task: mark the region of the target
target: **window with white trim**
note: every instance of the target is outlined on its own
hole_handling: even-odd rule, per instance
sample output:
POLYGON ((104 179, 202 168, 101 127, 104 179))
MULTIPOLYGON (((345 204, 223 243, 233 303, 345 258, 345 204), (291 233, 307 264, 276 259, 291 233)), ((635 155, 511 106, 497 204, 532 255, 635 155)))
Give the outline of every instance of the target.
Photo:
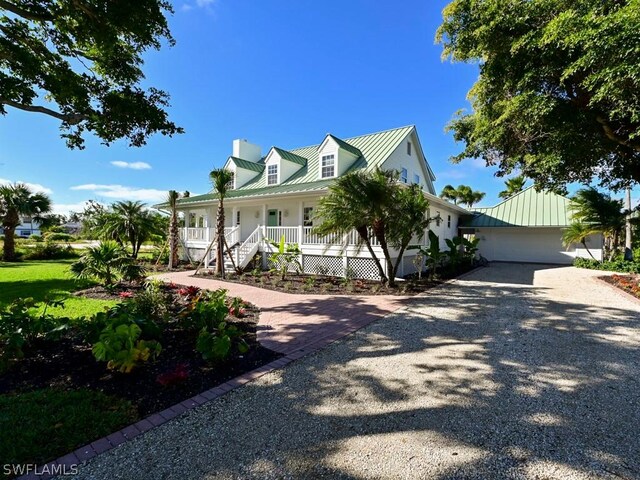
POLYGON ((401 171, 400 175, 400 179, 402 182, 403 183, 408 183, 408 172, 406 168, 402 168, 401 171))
POLYGON ((236 211, 236 226, 239 226, 241 222, 240 221, 240 211, 238 211, 240 210, 236 211))
POLYGON ((451 228, 451 215, 448 215, 447 222, 447 227, 450 228, 451 228))
POLYGON ((276 164, 272 164, 267 166, 267 184, 270 185, 274 185, 278 183, 278 165, 276 164))
POLYGON ((335 157, 333 153, 328 155, 323 155, 321 161, 321 178, 329 178, 335 176, 335 157))
POLYGON ((303 214, 303 226, 308 227, 312 227, 313 225, 313 207, 304 207, 303 214))
POLYGON ((407 155, 411 156, 412 154, 412 146, 411 142, 408 141, 407 144, 407 155))
POLYGON ((420 175, 416 174, 414 174, 414 182, 416 185, 420 185, 421 179, 420 175))

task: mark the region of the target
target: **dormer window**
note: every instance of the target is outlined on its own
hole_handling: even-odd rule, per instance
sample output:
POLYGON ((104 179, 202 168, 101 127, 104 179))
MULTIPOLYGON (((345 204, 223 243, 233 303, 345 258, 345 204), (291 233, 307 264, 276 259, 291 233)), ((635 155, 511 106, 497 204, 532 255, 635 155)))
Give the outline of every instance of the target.
POLYGON ((321 178, 330 178, 335 176, 335 154, 330 154, 328 155, 323 155, 321 161, 321 178))
POLYGON ((408 182, 408 172, 406 168, 402 168, 401 171, 400 178, 401 182, 407 184, 408 182))
POLYGON ((276 185, 278 182, 278 165, 276 164, 272 164, 267 166, 267 184, 270 185, 276 185))
POLYGON ((234 172, 230 172, 230 179, 226 186, 228 190, 234 190, 235 188, 235 174, 234 172))

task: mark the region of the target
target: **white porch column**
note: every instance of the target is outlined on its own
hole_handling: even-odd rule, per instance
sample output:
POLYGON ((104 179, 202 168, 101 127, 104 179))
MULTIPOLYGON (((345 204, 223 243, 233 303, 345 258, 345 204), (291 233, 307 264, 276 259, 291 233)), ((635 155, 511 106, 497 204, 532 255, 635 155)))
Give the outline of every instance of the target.
POLYGON ((266 228, 267 222, 267 203, 263 204, 262 215, 262 226, 263 224, 266 228))
POLYGON ((238 208, 239 207, 235 206, 232 209, 232 219, 231 226, 234 227, 237 225, 236 223, 238 208))

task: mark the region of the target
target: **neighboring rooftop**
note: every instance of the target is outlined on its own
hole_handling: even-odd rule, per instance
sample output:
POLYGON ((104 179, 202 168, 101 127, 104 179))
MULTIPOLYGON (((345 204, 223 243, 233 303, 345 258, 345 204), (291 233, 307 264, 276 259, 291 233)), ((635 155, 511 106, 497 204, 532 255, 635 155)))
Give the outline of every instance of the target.
POLYGON ((507 199, 493 207, 473 209, 473 216, 462 220, 462 226, 474 228, 505 227, 568 227, 571 222, 570 199, 551 192, 538 192, 531 186, 507 199))

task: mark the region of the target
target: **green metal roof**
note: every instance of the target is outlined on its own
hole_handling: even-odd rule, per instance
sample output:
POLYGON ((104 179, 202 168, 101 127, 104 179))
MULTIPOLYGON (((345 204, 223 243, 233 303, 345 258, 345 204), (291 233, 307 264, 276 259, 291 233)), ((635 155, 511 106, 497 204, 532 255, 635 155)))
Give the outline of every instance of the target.
POLYGON ((571 222, 570 199, 551 192, 537 192, 533 186, 516 194, 493 207, 487 208, 474 208, 473 216, 462 219, 462 226, 475 228, 502 227, 568 227, 571 222))
POLYGON ((329 137, 335 141, 339 146, 341 148, 347 151, 348 151, 358 157, 362 156, 362 154, 360 150, 352 145, 338 138, 331 134, 328 134, 328 138, 329 137))
MULTIPOLYGON (((289 178, 277 185, 267 186, 265 176, 262 171, 246 184, 239 188, 228 193, 228 199, 285 193, 292 193, 326 189, 335 179, 319 179, 319 159, 318 144, 288 151, 280 149, 278 153, 282 152, 291 154, 306 160, 306 164, 302 165, 300 169, 289 178)), ((345 139, 346 144, 357 150, 361 154, 348 171, 361 169, 372 170, 381 165, 389 157, 402 141, 415 128, 412 126, 398 128, 351 138, 345 139)), ((178 200, 179 205, 186 205, 216 199, 215 193, 204 194, 178 200)), ((264 159, 257 163, 242 161, 264 169, 264 159)), ((241 160, 232 157, 233 161, 241 160)))
POLYGON ((280 156, 280 157, 292 162, 299 164, 303 166, 307 164, 307 159, 288 151, 281 149, 277 147, 272 147, 280 156))
POLYGON ((236 166, 243 169, 255 171, 261 173, 264 169, 264 163, 260 162, 258 163, 245 160, 235 157, 231 156, 230 159, 236 166))

